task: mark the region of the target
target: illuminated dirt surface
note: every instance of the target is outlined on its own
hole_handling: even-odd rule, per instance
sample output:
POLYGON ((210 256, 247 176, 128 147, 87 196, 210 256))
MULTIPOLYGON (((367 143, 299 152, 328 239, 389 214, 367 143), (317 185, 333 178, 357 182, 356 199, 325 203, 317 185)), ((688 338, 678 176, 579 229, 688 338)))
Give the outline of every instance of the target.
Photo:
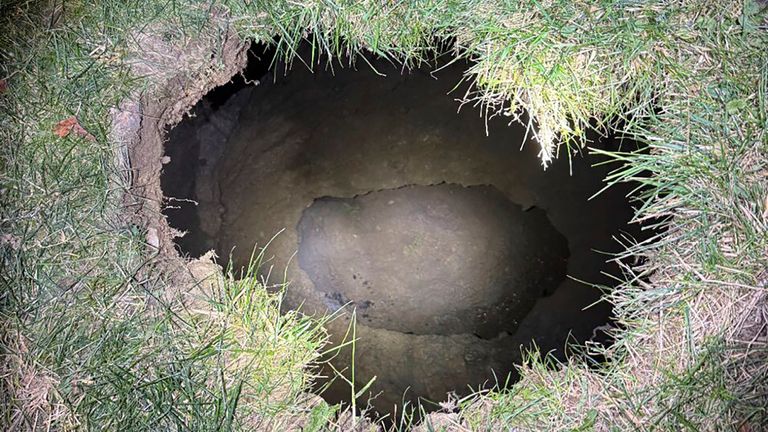
POLYGON ((463 187, 459 185, 442 184, 431 186, 410 186, 393 190, 380 191, 349 199, 324 198, 317 200, 304 212, 298 227, 300 241, 298 256, 300 268, 307 273, 315 288, 323 292, 329 309, 336 310, 345 306, 358 311, 358 323, 372 327, 413 334, 445 335, 467 333, 490 340, 503 332, 513 333, 539 296, 555 289, 565 276, 567 242, 552 227, 541 210, 531 208, 527 213, 491 186, 463 187))

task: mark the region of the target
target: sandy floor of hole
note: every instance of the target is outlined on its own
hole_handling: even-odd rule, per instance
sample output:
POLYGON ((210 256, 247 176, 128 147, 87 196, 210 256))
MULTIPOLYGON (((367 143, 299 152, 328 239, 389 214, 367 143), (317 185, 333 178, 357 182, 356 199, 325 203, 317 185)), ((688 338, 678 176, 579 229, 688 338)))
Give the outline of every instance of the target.
MULTIPOLYGON (((569 334, 581 342, 591 337, 594 328, 605 323, 610 311, 604 303, 582 311, 599 298, 598 290, 564 277, 562 256, 568 256, 566 274, 580 280, 608 283, 601 270, 616 271, 604 263, 607 257, 592 250, 619 251, 611 237, 621 230, 632 213, 618 188, 589 202, 587 198, 599 189, 608 167, 589 168, 597 160, 575 157, 572 176, 564 157, 545 173, 536 158, 536 142, 528 142, 520 152, 525 129, 498 119, 489 123, 490 137, 477 110, 467 106, 457 115, 456 95, 446 95, 460 78, 462 65, 451 66, 433 75, 420 69, 402 76, 384 63, 375 65, 390 76, 383 78, 366 69, 311 73, 299 67, 288 75, 238 94, 215 112, 202 106, 199 116, 172 131, 167 172, 178 177, 165 183, 189 186, 191 196, 199 202, 196 213, 168 211, 171 224, 190 231, 180 244, 192 254, 214 248, 224 259, 231 252, 235 266, 246 265, 255 245, 265 245, 277 232, 268 249, 271 282, 290 281, 285 306, 313 313, 332 312, 348 300, 369 307, 367 318, 359 309, 355 363, 356 382, 359 387, 376 375, 370 394, 379 394, 371 403, 381 412, 390 412, 394 404, 419 396, 435 401, 445 400, 448 391, 462 392, 508 374, 521 356, 521 348, 535 340, 542 351, 561 350, 569 334), (331 281, 306 271, 312 267, 300 251, 300 221, 316 200, 325 196, 340 200, 410 185, 436 185, 444 183, 466 186, 491 185, 518 209, 513 214, 533 209, 556 235, 534 223, 525 235, 525 249, 488 245, 489 259, 476 274, 468 270, 478 266, 483 252, 430 254, 416 245, 414 250, 430 261, 430 272, 446 274, 446 286, 463 276, 462 285, 484 287, 505 283, 504 260, 514 263, 536 256, 545 262, 520 265, 529 282, 541 279, 542 268, 551 267, 550 279, 559 283, 550 295, 541 297, 543 289, 518 289, 521 299, 506 329, 473 331, 475 323, 446 319, 445 329, 435 329, 439 319, 423 319, 441 311, 435 304, 452 304, 445 311, 462 310, 461 301, 479 304, 481 296, 462 298, 449 290, 439 294, 436 284, 423 293, 403 299, 398 324, 381 325, 379 317, 397 310, 396 305, 374 312, 396 283, 409 284, 412 267, 398 268, 396 264, 383 265, 375 275, 366 277, 360 269, 342 267, 366 262, 368 272, 383 257, 400 247, 396 260, 407 260, 406 236, 377 252, 374 243, 358 254, 361 243, 347 239, 334 245, 345 249, 336 256, 324 251, 348 285, 374 281, 372 298, 358 298, 358 288, 330 288, 331 281), (557 236, 567 239, 567 251, 552 252, 557 236), (182 173, 195 173, 193 180, 184 180, 182 173), (385 277, 385 272, 402 272, 385 277)), ((336 340, 345 334, 350 314, 342 314, 328 327, 336 340)), ((337 385, 326 397, 341 400, 350 390, 337 385)), ((334 360, 340 368, 348 366, 349 353, 342 353, 334 360)), ((346 230, 348 236, 372 229, 376 223, 346 230)), ((333 243, 329 235, 313 237, 314 245, 333 243)), ((397 221, 378 221, 395 232, 397 221)), ((445 249, 450 242, 444 238, 433 245, 445 249)), ((385 242, 386 238, 373 236, 368 241, 385 242)), ((475 235, 493 238, 492 234, 477 231, 475 235)), ((436 225, 423 219, 424 228, 436 225)))

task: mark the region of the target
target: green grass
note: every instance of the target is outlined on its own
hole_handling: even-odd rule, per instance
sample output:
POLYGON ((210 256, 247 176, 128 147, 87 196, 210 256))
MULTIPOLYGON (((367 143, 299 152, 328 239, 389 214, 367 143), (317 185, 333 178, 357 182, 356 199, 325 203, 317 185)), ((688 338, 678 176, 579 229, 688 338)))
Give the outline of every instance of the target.
MULTIPOLYGON (((428 61, 430 49, 439 45, 472 62, 465 78, 474 85, 464 100, 486 115, 532 122, 541 147, 542 164, 562 163, 584 145, 587 128, 615 129, 648 145, 650 152, 612 153, 617 165, 605 183, 636 182, 637 220, 657 221, 667 232, 643 245, 624 238, 626 273, 608 294, 623 329, 612 348, 592 347, 610 358, 603 370, 590 369, 576 359, 558 368, 534 353, 522 367, 522 380, 513 387, 463 399, 460 420, 480 431, 516 426, 528 430, 757 430, 768 421, 768 350, 765 338, 768 231, 768 49, 765 7, 756 1, 461 1, 439 2, 236 1, 36 2, 4 1, 0 41, 0 75, 9 86, 0 97, 2 151, 0 181, 2 368, 2 423, 8 429, 209 430, 276 427, 297 418, 316 430, 333 427, 336 408, 321 404, 310 409, 301 399, 312 377, 302 369, 315 360, 324 340, 320 322, 297 314, 279 315, 279 294, 269 295, 252 277, 236 281, 223 275, 199 304, 207 313, 191 312, 174 293, 173 280, 146 248, 144 227, 135 225, 121 204, 129 180, 109 133, 109 110, 138 90, 151 89, 183 68, 157 64, 146 77, 131 72, 130 64, 153 57, 136 44, 138 33, 151 32, 179 47, 202 36, 216 40, 218 27, 209 27, 209 11, 224 9, 242 38, 275 42, 283 59, 319 68, 321 58, 341 67, 366 50, 412 67, 428 61), (73 114, 97 140, 54 136, 53 126, 73 114), (316 47, 311 58, 298 59, 292 54, 305 36, 316 47)), ((184 68, 192 76, 205 67, 206 58, 184 68)))

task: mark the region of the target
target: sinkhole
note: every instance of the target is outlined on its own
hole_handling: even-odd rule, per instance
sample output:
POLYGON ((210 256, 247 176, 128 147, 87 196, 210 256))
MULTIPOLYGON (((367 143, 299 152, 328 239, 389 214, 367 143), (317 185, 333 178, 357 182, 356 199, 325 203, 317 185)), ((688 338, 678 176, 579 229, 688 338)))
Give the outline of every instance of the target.
MULTIPOLYGON (((634 213, 626 197, 629 188, 618 184, 593 198, 611 168, 601 156, 582 154, 563 156, 544 172, 537 157, 538 145, 524 127, 500 116, 486 121, 476 107, 459 104, 468 87, 460 83, 468 63, 436 57, 431 65, 406 71, 372 55, 354 67, 331 65, 287 68, 274 60, 272 51, 254 45, 248 67, 229 84, 213 90, 193 108, 191 115, 169 131, 161 183, 166 201, 164 213, 171 227, 185 234, 175 240, 180 253, 193 258, 214 249, 224 265, 247 266, 255 246, 268 246, 261 273, 271 286, 288 281, 283 307, 313 314, 336 314, 327 327, 335 344, 344 341, 353 315, 356 322, 354 356, 350 344, 335 353, 330 362, 360 389, 376 377, 361 399, 381 414, 391 414, 418 400, 429 411, 454 393, 459 394, 512 382, 524 349, 535 346, 564 360, 568 342, 607 341, 602 329, 611 319, 611 305, 599 301, 601 292, 592 285, 610 285, 619 270, 606 253, 622 251, 615 237, 643 237, 639 227, 626 224, 634 213)), ((325 368, 316 390, 331 403, 350 402, 350 385, 325 368)), ((591 146, 612 150, 635 148, 636 143, 595 136, 591 146)))

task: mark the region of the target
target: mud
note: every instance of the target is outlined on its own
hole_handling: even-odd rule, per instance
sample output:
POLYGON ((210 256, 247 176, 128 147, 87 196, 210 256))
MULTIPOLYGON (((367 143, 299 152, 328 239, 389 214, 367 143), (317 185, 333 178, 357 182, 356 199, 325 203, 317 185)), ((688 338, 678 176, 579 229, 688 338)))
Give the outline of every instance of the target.
MULTIPOLYGON (((503 381, 521 358, 521 349, 535 342, 543 352, 553 351, 562 358, 566 340, 585 341, 610 318, 610 307, 596 303, 601 293, 594 287, 578 282, 611 283, 601 272, 616 271, 599 251, 620 251, 612 237, 625 229, 632 212, 619 187, 592 199, 609 167, 590 165, 600 160, 574 155, 572 168, 564 157, 545 173, 536 158, 536 142, 524 142, 525 128, 496 119, 486 124, 476 110, 466 107, 457 114, 456 93, 450 93, 467 65, 455 64, 435 72, 426 68, 403 74, 382 62, 373 62, 384 78, 367 69, 308 72, 301 68, 235 95, 217 108, 204 100, 194 109, 196 115, 172 130, 166 149, 171 161, 164 167, 163 188, 166 196, 177 198, 165 212, 172 226, 188 233, 177 242, 182 252, 196 257, 211 248, 236 268, 247 264, 255 248, 268 244, 268 260, 261 270, 270 284, 289 283, 284 306, 312 313, 341 312, 328 328, 337 343, 345 336, 352 311, 356 312, 355 382, 358 389, 376 377, 368 395, 379 413, 388 413, 403 400, 445 400, 448 394, 503 381)), ((323 396, 332 402, 348 399, 350 389, 337 380, 323 396)), ((336 356, 333 363, 348 376, 351 355, 347 349, 336 356)))

